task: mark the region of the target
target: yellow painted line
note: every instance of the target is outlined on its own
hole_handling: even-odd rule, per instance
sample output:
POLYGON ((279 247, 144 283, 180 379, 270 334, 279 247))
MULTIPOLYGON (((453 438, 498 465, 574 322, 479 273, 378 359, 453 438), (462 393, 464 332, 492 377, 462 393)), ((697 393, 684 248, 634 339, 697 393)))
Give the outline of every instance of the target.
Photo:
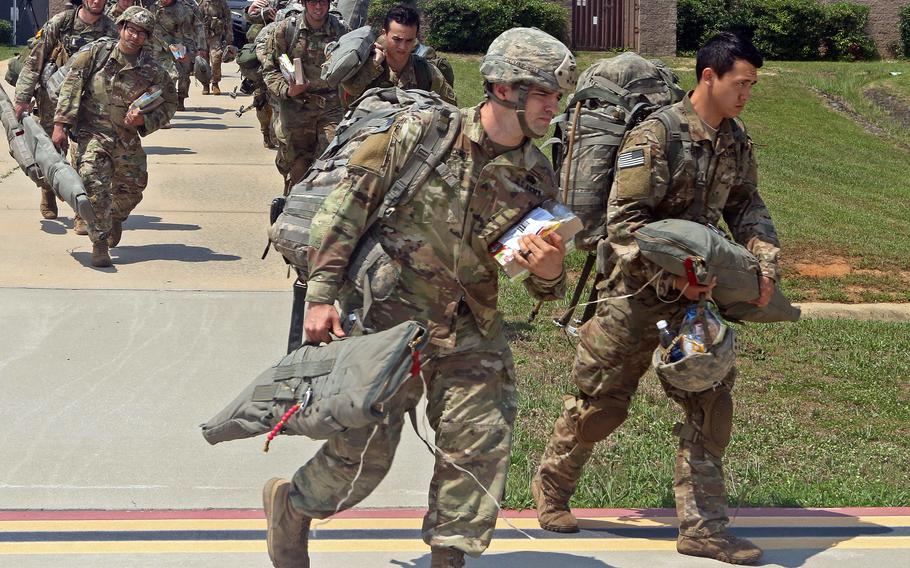
MULTIPOLYGON (((225 553, 262 553, 266 551, 265 540, 259 541, 162 541, 148 542, 130 541, 120 542, 0 543, 0 555, 99 554, 225 553)), ((490 552, 626 552, 675 551, 675 539, 618 539, 499 539, 492 542, 490 552)), ((787 538, 753 539, 760 547, 771 550, 810 549, 910 549, 910 537, 857 537, 844 540, 833 538, 787 538)), ((425 553, 429 548, 419 540, 398 540, 394 539, 374 540, 329 541, 311 540, 309 546, 310 553, 403 552, 425 553)))
MULTIPOLYGON (((175 519, 121 520, 4 521, 0 521, 0 532, 132 531, 185 530, 266 530, 265 519, 175 519)), ((848 527, 861 526, 910 527, 910 517, 902 516, 880 517, 824 517, 818 518, 772 517, 740 517, 732 520, 731 527, 848 527)), ((315 530, 348 530, 355 529, 368 530, 421 529, 422 518, 334 518, 323 524, 314 524, 315 530)), ((677 527, 676 518, 641 518, 596 517, 579 519, 583 528, 656 528, 677 527)), ((536 518, 510 518, 509 522, 516 527, 523 529, 540 529, 536 518)), ((501 517, 496 524, 498 529, 511 529, 510 525, 501 517)))

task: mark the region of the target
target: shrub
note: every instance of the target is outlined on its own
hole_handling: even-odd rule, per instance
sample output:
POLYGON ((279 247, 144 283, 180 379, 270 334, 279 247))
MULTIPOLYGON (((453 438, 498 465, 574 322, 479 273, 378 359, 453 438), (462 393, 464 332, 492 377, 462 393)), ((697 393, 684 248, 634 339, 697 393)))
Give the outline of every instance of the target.
POLYGON ((816 0, 741 0, 737 12, 738 19, 753 33, 753 42, 763 55, 769 59, 790 60, 810 60, 819 58, 819 48, 822 38, 822 27, 818 24, 824 21, 825 11, 816 0))
POLYGON ((13 30, 12 23, 9 21, 4 19, 0 19, 0 44, 9 45, 14 45, 13 30))
POLYGON ((730 26, 730 8, 728 0, 679 0, 677 6, 677 51, 695 51, 712 36, 730 26))
POLYGON ((566 8, 543 0, 428 0, 425 5, 425 14, 428 21, 427 43, 438 49, 446 51, 485 52, 492 40, 507 29, 518 26, 534 26, 564 41, 567 36, 568 16, 566 8))
MULTIPOLYGON (((423 2, 418 2, 415 0, 372 0, 369 6, 367 16, 367 23, 373 27, 377 31, 381 29, 383 25, 385 17, 390 9, 399 4, 408 4, 416 7, 421 11, 423 2)), ((422 34, 425 30, 421 29, 422 34)))
POLYGON ((823 55, 826 59, 854 61, 873 58, 877 55, 875 43, 866 32, 870 8, 865 5, 854 4, 847 2, 839 2, 824 6, 825 16, 822 41, 823 55))
POLYGON ((900 47, 904 57, 910 57, 910 4, 909 4, 902 7, 899 14, 900 47))

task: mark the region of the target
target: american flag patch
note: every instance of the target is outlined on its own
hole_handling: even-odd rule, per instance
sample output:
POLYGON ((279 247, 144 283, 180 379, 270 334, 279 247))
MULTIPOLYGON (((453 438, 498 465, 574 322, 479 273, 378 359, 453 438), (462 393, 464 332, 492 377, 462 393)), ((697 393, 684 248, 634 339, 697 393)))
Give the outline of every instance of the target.
POLYGON ((618 169, 623 169, 643 166, 645 162, 643 149, 636 149, 620 154, 617 160, 617 165, 618 169))

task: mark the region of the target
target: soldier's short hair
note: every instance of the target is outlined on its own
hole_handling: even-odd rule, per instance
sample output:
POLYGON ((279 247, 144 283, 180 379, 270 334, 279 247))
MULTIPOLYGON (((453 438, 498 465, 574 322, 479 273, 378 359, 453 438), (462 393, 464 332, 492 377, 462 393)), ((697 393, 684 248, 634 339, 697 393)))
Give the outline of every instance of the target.
POLYGON ((389 10, 384 20, 383 29, 388 31, 390 25, 393 21, 405 27, 415 27, 418 35, 420 31, 420 13, 413 6, 406 4, 398 4, 389 10))
POLYGON ((710 67, 719 78, 732 69, 736 60, 744 60, 759 69, 763 64, 763 58, 760 52, 748 38, 738 34, 727 32, 723 32, 715 35, 703 46, 698 50, 696 58, 696 80, 700 82, 704 69, 710 67))

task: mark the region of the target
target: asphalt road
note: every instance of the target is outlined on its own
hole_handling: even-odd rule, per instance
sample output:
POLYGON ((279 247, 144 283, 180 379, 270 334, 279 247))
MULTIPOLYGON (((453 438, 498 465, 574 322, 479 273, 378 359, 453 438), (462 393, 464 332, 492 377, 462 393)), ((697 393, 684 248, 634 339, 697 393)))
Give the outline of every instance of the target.
MULTIPOLYGON (((187 112, 178 113, 173 127, 145 138, 150 181, 143 201, 125 225, 121 244, 112 250, 113 268, 91 268, 89 239, 72 233, 72 214, 63 203, 59 220, 43 220, 38 211, 39 192, 4 153, 0 158, 0 411, 0 567, 66 567, 267 566, 260 503, 261 484, 272 475, 289 476, 319 445, 299 438, 279 438, 265 455, 258 439, 208 446, 197 428, 285 351, 291 301, 290 281, 283 261, 273 252, 263 261, 269 201, 282 191, 272 152, 263 148, 253 112, 237 118, 233 111, 251 99, 199 95, 200 87, 193 84, 187 112)), ((313 537, 313 566, 428 566, 427 550, 418 536, 433 458, 408 428, 389 476, 358 510, 317 530, 313 537)), ((583 534, 561 538, 537 529, 533 517, 512 515, 512 523, 533 536, 533 540, 502 522, 490 553, 470 566, 708 566, 720 564, 678 556, 673 549, 673 517, 666 511, 589 511, 583 534)), ((910 510, 742 513, 733 528, 765 544, 771 566, 909 566, 910 510)), ((238 83, 229 65, 225 92, 238 83)))

